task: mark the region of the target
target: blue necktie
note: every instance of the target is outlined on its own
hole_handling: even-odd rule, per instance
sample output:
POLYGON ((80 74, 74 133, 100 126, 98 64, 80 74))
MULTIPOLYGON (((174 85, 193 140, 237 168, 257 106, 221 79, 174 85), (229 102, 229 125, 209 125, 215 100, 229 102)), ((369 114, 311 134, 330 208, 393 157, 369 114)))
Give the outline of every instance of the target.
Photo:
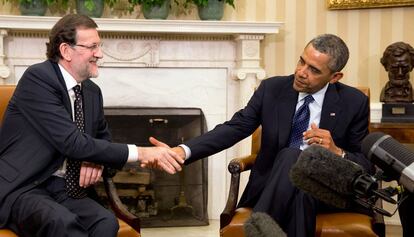
POLYGON ((289 143, 289 147, 299 148, 302 145, 303 141, 303 133, 307 128, 309 124, 310 114, 309 106, 308 105, 315 99, 311 96, 313 95, 308 95, 304 98, 304 102, 299 108, 296 112, 294 116, 292 126, 289 143))
MULTIPOLYGON (((66 182, 66 190, 69 196, 73 198, 82 198, 86 196, 86 192, 85 189, 79 186, 79 179, 80 175, 81 161, 72 159, 67 159, 66 182)), ((75 122, 80 132, 84 133, 84 122, 83 109, 82 98, 81 87, 77 84, 73 89, 75 93, 74 110, 75 118, 75 122)))

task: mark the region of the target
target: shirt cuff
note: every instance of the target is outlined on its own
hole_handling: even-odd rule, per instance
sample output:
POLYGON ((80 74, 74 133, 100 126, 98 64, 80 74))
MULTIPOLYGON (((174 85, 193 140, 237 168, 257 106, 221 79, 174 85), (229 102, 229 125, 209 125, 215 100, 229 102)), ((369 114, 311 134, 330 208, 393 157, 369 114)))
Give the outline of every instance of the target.
POLYGON ((136 145, 128 144, 128 158, 127 162, 129 163, 133 162, 137 162, 138 160, 138 149, 136 145))
POLYGON ((181 145, 177 145, 182 148, 183 148, 183 149, 185 153, 185 157, 186 161, 190 156, 191 158, 191 151, 189 147, 183 144, 179 144, 181 145))

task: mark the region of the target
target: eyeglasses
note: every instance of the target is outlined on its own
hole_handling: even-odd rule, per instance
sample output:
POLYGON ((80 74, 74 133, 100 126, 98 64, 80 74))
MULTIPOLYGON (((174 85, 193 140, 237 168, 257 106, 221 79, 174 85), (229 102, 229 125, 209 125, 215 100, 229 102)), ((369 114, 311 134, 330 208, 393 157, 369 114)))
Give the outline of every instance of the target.
POLYGON ((103 43, 102 42, 98 44, 87 45, 79 44, 71 45, 71 47, 79 46, 80 47, 90 50, 92 52, 96 52, 103 47, 103 43))

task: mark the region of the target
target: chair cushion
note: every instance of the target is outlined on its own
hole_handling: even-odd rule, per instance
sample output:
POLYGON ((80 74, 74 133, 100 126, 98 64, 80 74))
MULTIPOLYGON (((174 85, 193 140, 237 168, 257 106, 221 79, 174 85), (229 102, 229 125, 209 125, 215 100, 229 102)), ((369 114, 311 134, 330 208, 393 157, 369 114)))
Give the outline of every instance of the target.
POLYGON ((246 221, 250 216, 252 212, 252 208, 239 208, 235 210, 235 213, 230 223, 226 226, 220 230, 220 236, 225 237, 236 237, 234 236, 240 237, 244 237, 244 231, 243 226, 246 221))
POLYGON ((373 232, 372 225, 372 218, 368 216, 363 214, 353 213, 330 213, 328 214, 318 214, 317 218, 316 229, 316 236, 325 237, 337 237, 335 236, 350 237, 360 236, 363 237, 376 237, 377 235, 373 232))
MULTIPOLYGON (((140 234, 137 232, 130 226, 126 223, 120 219, 118 219, 120 228, 119 229, 117 237, 140 237, 140 234)), ((15 233, 10 230, 6 229, 0 229, 0 237, 18 237, 15 233)))
MULTIPOLYGON (((354 213, 331 213, 327 214, 318 214, 316 222, 316 237, 375 237, 377 236, 372 229, 371 217, 362 214, 354 213)), ((244 232, 243 225, 250 216, 252 212, 252 208, 237 208, 234 216, 229 224, 220 230, 220 236, 225 237, 245 237, 244 232)))

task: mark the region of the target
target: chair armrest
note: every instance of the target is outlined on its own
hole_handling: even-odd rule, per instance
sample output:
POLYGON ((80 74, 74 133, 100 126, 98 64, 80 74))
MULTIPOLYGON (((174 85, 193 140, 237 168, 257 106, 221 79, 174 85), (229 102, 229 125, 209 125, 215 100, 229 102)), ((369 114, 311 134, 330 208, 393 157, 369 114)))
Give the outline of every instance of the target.
POLYGON ((251 154, 253 155, 245 156, 246 157, 235 158, 231 160, 228 166, 228 169, 231 174, 239 173, 239 174, 244 171, 250 170, 254 164, 257 156, 257 154, 251 154))
POLYGON ((251 155, 231 160, 228 166, 228 169, 231 174, 231 177, 229 193, 226 205, 223 211, 220 216, 220 229, 221 229, 229 224, 234 215, 237 204, 238 198, 240 179, 240 173, 244 171, 250 170, 253 165, 257 157, 256 153, 251 155))
POLYGON ((117 191, 114 183, 111 177, 105 176, 104 175, 103 179, 105 190, 109 200, 112 210, 115 212, 116 216, 128 224, 135 230, 139 233, 140 233, 140 219, 136 216, 128 211, 122 203, 117 193, 117 191))

